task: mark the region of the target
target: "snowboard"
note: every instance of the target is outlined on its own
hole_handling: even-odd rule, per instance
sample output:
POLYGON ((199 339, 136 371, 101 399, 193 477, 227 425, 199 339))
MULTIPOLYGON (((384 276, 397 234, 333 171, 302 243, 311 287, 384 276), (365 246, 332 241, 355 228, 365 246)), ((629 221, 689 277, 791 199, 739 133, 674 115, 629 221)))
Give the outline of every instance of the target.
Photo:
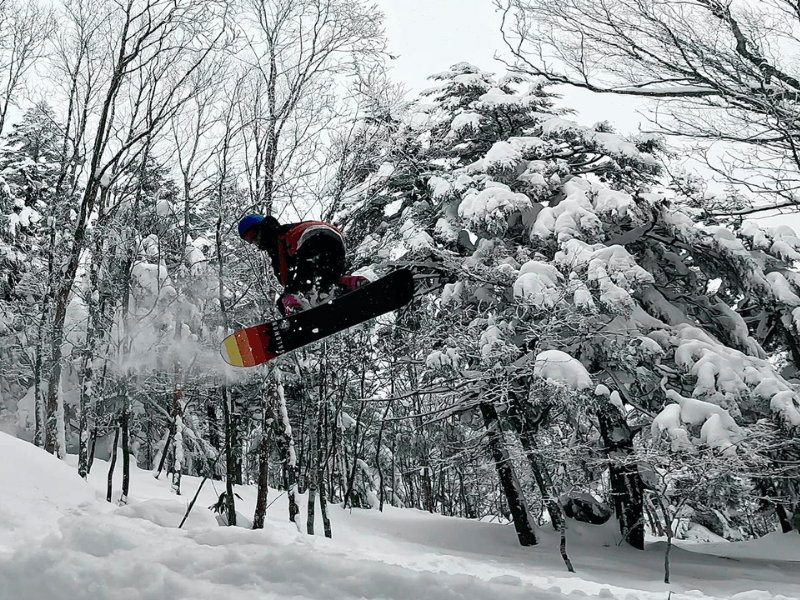
POLYGON ((223 340, 220 350, 223 359, 232 366, 249 367, 265 363, 279 356, 401 307, 411 301, 415 292, 415 277, 409 269, 400 269, 362 287, 325 303, 290 316, 240 330, 223 340))

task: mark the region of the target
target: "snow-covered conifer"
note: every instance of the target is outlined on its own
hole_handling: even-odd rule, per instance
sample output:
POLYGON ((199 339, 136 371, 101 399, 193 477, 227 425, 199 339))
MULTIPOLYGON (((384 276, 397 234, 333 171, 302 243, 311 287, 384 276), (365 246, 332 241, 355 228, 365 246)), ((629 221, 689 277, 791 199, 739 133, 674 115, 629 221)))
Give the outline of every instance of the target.
MULTIPOLYGON (((615 395, 595 396, 584 415, 593 417, 599 438, 589 442, 622 451, 628 458, 618 464, 609 450, 613 499, 624 498, 616 509, 625 529, 643 518, 642 484, 635 469, 637 447, 652 436, 671 435, 674 450, 696 446, 704 451, 745 456, 759 452, 749 429, 765 419, 785 435, 797 430, 800 406, 796 389, 766 357, 766 348, 785 350, 785 360, 798 362, 796 315, 800 315, 800 281, 791 269, 800 241, 790 228, 764 229, 749 221, 740 228, 704 223, 690 200, 658 184, 660 142, 653 138, 624 139, 602 124, 589 128, 567 119, 564 111, 555 110, 543 82, 516 77, 499 79, 463 62, 433 77, 437 83, 417 107, 425 118, 409 118, 402 139, 413 148, 415 181, 401 151, 384 175, 384 193, 389 193, 402 172, 404 193, 394 192, 392 210, 381 215, 383 223, 369 238, 371 267, 379 271, 390 260, 435 261, 457 279, 443 288, 440 303, 430 303, 425 321, 445 324, 458 338, 464 373, 480 372, 482 377, 519 379, 550 371, 543 362, 517 360, 527 352, 562 353, 586 370, 581 386, 604 382, 615 395), (692 413, 690 429, 680 426, 684 409, 673 406, 680 397, 687 407, 709 407, 692 413)), ((441 354, 429 355, 428 367, 442 369, 441 354)), ((349 215, 341 215, 346 229, 350 228, 349 215)))

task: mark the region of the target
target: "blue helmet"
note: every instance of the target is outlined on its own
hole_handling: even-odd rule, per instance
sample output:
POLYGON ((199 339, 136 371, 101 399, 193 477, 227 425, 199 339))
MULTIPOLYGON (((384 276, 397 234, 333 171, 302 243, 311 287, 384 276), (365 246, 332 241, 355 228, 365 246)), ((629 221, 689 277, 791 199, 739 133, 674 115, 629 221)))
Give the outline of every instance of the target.
POLYGON ((238 233, 241 238, 247 230, 257 225, 263 221, 264 217, 260 215, 255 214, 251 214, 241 219, 238 225, 238 233))

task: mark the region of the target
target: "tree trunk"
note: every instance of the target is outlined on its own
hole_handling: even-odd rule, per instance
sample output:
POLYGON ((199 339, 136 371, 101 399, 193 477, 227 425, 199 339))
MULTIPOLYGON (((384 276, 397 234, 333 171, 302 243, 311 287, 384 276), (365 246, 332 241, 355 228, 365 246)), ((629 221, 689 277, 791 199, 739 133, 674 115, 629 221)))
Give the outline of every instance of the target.
POLYGON ((333 502, 333 472, 336 468, 327 468, 331 465, 336 465, 335 460, 336 456, 335 449, 331 442, 332 433, 330 426, 330 407, 327 401, 323 407, 323 420, 325 464, 324 468, 327 478, 325 482, 325 492, 326 496, 325 503, 333 502))
POLYGON ((345 504, 345 495, 348 488, 347 481, 350 470, 348 455, 348 450, 344 430, 341 433, 341 450, 340 457, 339 480, 339 486, 341 491, 343 508, 345 504))
POLYGON ((113 475, 115 468, 117 456, 117 447, 119 442, 120 430, 120 426, 115 426, 115 435, 112 450, 111 460, 110 462, 107 480, 107 502, 112 502, 113 479, 113 475))
POLYGON ((41 370, 39 373, 34 375, 35 379, 34 402, 34 417, 35 421, 34 444, 38 447, 44 447, 45 431, 45 405, 41 389, 41 370))
POLYGON ((660 519, 659 520, 654 506, 652 506, 652 502, 646 498, 645 501, 645 508, 649 518, 653 535, 657 535, 662 537, 666 536, 666 533, 660 519))
POLYGON ((275 393, 270 400, 274 419, 276 434, 276 441, 281 457, 286 483, 289 507, 289 520, 301 531, 300 524, 298 519, 299 509, 297 502, 297 467, 292 428, 289 421, 285 398, 279 372, 275 370, 273 374, 276 384, 275 393))
MULTIPOLYGON (((380 458, 381 446, 387 417, 392 407, 393 402, 390 398, 382 416, 376 444, 376 454, 375 463, 378 471, 379 483, 379 511, 383 512, 384 500, 384 476, 380 458)), ((394 399, 395 392, 394 361, 390 366, 390 375, 391 379, 390 384, 389 397, 394 399)), ((392 449, 392 466, 394 463, 394 449, 392 449)), ((393 471, 392 476, 395 476, 393 471)))
MULTIPOLYGON (((656 496, 662 511, 667 539, 667 544, 664 557, 664 583, 669 584, 671 574, 670 555, 673 543, 675 531, 673 528, 672 519, 668 510, 660 496, 656 496)), ((679 514, 680 510, 676 510, 676 514, 679 514)))
POLYGON ((172 439, 174 462, 171 477, 171 491, 177 495, 181 495, 181 478, 183 466, 184 453, 183 448, 183 428, 181 398, 181 393, 180 385, 176 383, 173 395, 173 411, 175 415, 174 424, 174 435, 172 439))
POLYGON ((267 126, 266 142, 264 152, 265 157, 264 172, 264 214, 268 215, 272 214, 276 167, 277 163, 278 147, 280 139, 277 120, 279 111, 277 102, 278 70, 277 59, 278 49, 269 44, 269 57, 270 67, 266 85, 267 108, 269 115, 267 126))
MULTIPOLYGON (((174 372, 173 405, 173 413, 175 416, 175 424, 173 441, 174 447, 173 455, 175 459, 172 472, 171 490, 177 495, 181 495, 181 479, 184 466, 183 429, 183 422, 182 389, 183 375, 180 361, 176 359, 173 366, 174 372)), ((175 328, 173 339, 176 346, 180 344, 181 338, 182 323, 180 319, 176 319, 175 328)))
MULTIPOLYGON (((396 503, 396 460, 395 456, 396 446, 396 431, 393 426, 393 431, 391 453, 391 495, 390 504, 394 506, 396 503)), ((381 509, 382 511, 382 504, 381 509)))
POLYGON ((417 507, 416 495, 415 491, 413 474, 409 470, 409 465, 405 462, 401 467, 401 478, 405 474, 404 480, 406 485, 407 495, 407 505, 410 507, 417 507))
POLYGON ((634 458, 633 434, 619 410, 609 403, 605 403, 598 409, 598 419, 605 452, 609 460, 611 492, 621 533, 632 547, 644 550, 644 487, 634 458))
MULTIPOLYGON (((153 478, 158 479, 165 466, 167 456, 175 431, 175 420, 178 414, 173 414, 171 422, 170 421, 168 432, 162 448, 158 466, 153 478)), ((174 413, 175 405, 173 400, 173 413, 174 413)))
MULTIPOLYGON (((206 409, 208 426, 209 440, 209 444, 216 449, 219 449, 221 444, 220 439, 218 418, 216 408, 213 402, 209 402, 206 409)), ((264 409, 267 415, 266 405, 264 409)))
POLYGON ((259 466, 258 485, 256 506, 253 523, 253 529, 262 529, 264 525, 265 515, 267 505, 269 474, 269 443, 267 429, 262 429, 262 432, 259 451, 259 466))
POLYGON ((64 419, 64 410, 63 397, 61 391, 61 352, 60 345, 63 341, 62 339, 57 350, 53 348, 54 362, 57 355, 58 362, 53 364, 49 382, 47 398, 45 404, 45 418, 44 422, 45 442, 44 449, 62 459, 66 456, 65 439, 66 435, 64 419))
POLYGON ((519 541, 522 546, 532 546, 538 543, 530 514, 526 504, 522 489, 513 471, 510 458, 504 443, 498 416, 494 405, 487 403, 481 403, 480 407, 487 433, 489 447, 497 470, 498 475, 511 515, 519 541))
POLYGON ((322 438, 322 421, 318 418, 317 433, 317 479, 319 487, 319 498, 325 538, 332 538, 331 526, 329 517, 326 497, 325 480, 325 468, 326 462, 324 448, 321 442, 322 438))
POLYGON ((794 529, 788 514, 784 506, 780 503, 776 503, 775 506, 776 515, 778 518, 779 523, 781 527, 782 533, 789 533, 794 529))
POLYGON ((513 425, 527 458, 536 482, 551 520, 554 530, 561 532, 566 522, 562 507, 556 496, 552 480, 545 464, 540 460, 535 440, 540 426, 546 419, 550 411, 550 407, 546 406, 535 416, 523 399, 528 394, 523 389, 522 384, 517 381, 509 391, 509 399, 511 404, 509 421, 513 425))
POLYGON ((559 547, 561 556, 569 572, 574 573, 575 571, 567 552, 566 525, 567 524, 561 525, 560 534, 560 545, 559 547))
MULTIPOLYGON (((319 445, 317 422, 319 402, 314 402, 311 420, 309 424, 309 446, 308 461, 309 465, 308 482, 307 515, 307 531, 308 535, 314 535, 315 509, 317 486, 317 479, 319 472, 318 466, 315 463, 319 456, 314 445, 319 445)), ((306 393, 305 397, 310 398, 306 393)))
POLYGON ((42 354, 44 349, 43 336, 44 338, 44 327, 47 316, 46 295, 42 310, 43 312, 39 324, 35 349, 34 374, 34 415, 35 423, 34 444, 38 447, 44 447, 46 434, 45 429, 46 416, 45 405, 45 401, 42 389, 43 368, 43 358, 42 354))
POLYGON ((122 431, 122 446, 123 468, 122 490, 119 505, 126 505, 129 493, 130 475, 130 458, 129 435, 129 406, 127 384, 123 379, 122 386, 122 398, 123 402, 120 423, 120 427, 122 431))
POLYGON ((231 410, 229 415, 231 431, 231 445, 234 469, 231 475, 234 485, 244 485, 244 458, 243 454, 244 450, 242 437, 243 433, 242 429, 244 426, 241 421, 241 415, 234 410, 236 405, 233 399, 233 393, 228 393, 232 401, 230 406, 231 410))
POLYGON ((253 529, 262 529, 264 525, 265 515, 267 503, 269 476, 269 418, 268 401, 269 389, 264 389, 262 395, 262 410, 261 437, 259 448, 259 465, 258 484, 256 505, 253 523, 253 529))
POLYGON ((463 474, 459 469, 459 479, 460 493, 463 505, 463 516, 468 519, 474 519, 478 517, 477 513, 471 500, 464 484, 464 478, 463 474))
POLYGON ((87 467, 86 471, 87 475, 90 473, 93 462, 95 456, 95 452, 97 437, 98 430, 97 429, 97 424, 95 423, 91 431, 89 445, 87 461, 87 467))
MULTIPOLYGON (((365 404, 364 402, 359 402, 359 409, 357 414, 353 440, 353 458, 352 467, 350 470, 347 483, 347 488, 345 493, 343 507, 347 508, 349 504, 352 508, 353 504, 352 496, 354 489, 356 475, 358 468, 359 436, 361 428, 361 421, 365 404)), ((362 398, 364 387, 362 383, 362 398)))
MULTIPOLYGON (((78 475, 85 480, 89 471, 89 441, 91 425, 89 414, 91 409, 94 383, 94 376, 92 362, 94 351, 87 350, 83 357, 80 372, 81 385, 79 405, 79 437, 78 460, 78 475)), ((87 344, 91 349, 94 334, 91 328, 87 333, 87 344)))
MULTIPOLYGON (((338 410, 329 416, 332 424, 329 444, 330 452, 330 463, 333 467, 329 469, 329 488, 328 490, 330 502, 336 502, 336 477, 340 472, 340 454, 338 450, 338 433, 337 418, 338 410)), ((328 420, 328 416, 330 409, 326 406, 326 425, 328 420)))
MULTIPOLYGON (((383 512, 384 498, 384 479, 383 470, 381 464, 380 456, 382 445, 383 434, 385 427, 385 422, 392 405, 392 400, 390 400, 381 418, 376 444, 375 462, 378 473, 379 485, 378 495, 379 497, 379 511, 383 512)), ((393 397, 393 389, 389 392, 393 397)))
POLYGON ((566 521, 564 510, 554 492, 552 480, 546 467, 539 458, 534 438, 535 433, 524 428, 519 434, 519 438, 528 459, 535 480, 542 496, 554 530, 560 532, 562 537, 561 548, 562 557, 570 572, 574 572, 570 561, 566 554, 566 521))
POLYGON ((303 493, 307 488, 310 475, 310 469, 313 469, 313 459, 308 460, 309 465, 306 465, 307 443, 309 456, 312 451, 311 447, 313 443, 311 432, 307 436, 307 431, 310 431, 307 426, 308 414, 310 400, 303 387, 301 398, 302 411, 301 420, 299 426, 299 438, 295 447, 300 449, 297 455, 297 462, 298 484, 299 493, 303 493))
POLYGON ((236 516, 232 474, 235 467, 232 445, 232 428, 230 416, 229 397, 227 384, 223 383, 221 390, 223 417, 223 423, 225 434, 226 476, 226 494, 225 499, 227 524, 230 526, 236 526, 236 516))
POLYGON ((49 238, 47 255, 48 259, 48 268, 47 291, 42 301, 41 314, 38 325, 35 349, 34 374, 34 399, 35 429, 34 444, 38 447, 45 447, 46 441, 46 399, 41 387, 43 377, 45 328, 52 319, 50 305, 54 297, 58 281, 55 275, 55 247, 57 238, 56 234, 55 217, 52 213, 48 217, 52 219, 49 234, 49 238))
POLYGON ((317 485, 313 474, 310 478, 307 493, 307 535, 314 535, 315 508, 317 485))
POLYGON ((423 505, 424 510, 426 510, 431 513, 434 513, 432 486, 431 477, 432 469, 428 459, 424 458, 421 462, 422 466, 421 469, 421 482, 423 505))

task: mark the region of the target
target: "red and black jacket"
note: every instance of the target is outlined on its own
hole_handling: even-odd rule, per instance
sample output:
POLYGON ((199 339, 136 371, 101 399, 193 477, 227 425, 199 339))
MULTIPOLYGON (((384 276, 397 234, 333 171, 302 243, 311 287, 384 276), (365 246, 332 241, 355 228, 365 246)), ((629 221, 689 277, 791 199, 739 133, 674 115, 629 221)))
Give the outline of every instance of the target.
POLYGON ((318 235, 329 236, 336 239, 343 249, 344 243, 342 235, 338 228, 328 223, 320 221, 306 221, 289 224, 281 224, 273 217, 267 215, 260 225, 262 229, 259 244, 259 248, 268 252, 276 276, 285 287, 290 280, 290 274, 296 262, 296 257, 305 242, 318 235))

